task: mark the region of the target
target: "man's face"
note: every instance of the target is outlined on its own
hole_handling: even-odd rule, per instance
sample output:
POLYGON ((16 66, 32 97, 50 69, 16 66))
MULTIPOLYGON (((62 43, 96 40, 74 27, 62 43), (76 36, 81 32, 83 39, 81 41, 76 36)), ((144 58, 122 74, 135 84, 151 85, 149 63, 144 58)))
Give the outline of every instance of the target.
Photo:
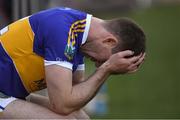
POLYGON ((93 41, 85 43, 82 47, 81 45, 81 51, 85 56, 86 57, 90 59, 91 61, 95 62, 97 68, 99 66, 107 60, 112 54, 112 47, 108 45, 102 41, 98 40, 100 41, 93 41))

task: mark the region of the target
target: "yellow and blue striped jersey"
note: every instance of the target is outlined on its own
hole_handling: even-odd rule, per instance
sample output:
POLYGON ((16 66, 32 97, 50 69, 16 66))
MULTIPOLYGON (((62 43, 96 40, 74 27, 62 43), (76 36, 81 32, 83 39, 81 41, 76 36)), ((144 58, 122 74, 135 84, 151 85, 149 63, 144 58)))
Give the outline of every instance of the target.
POLYGON ((49 65, 55 64, 70 69, 74 71, 78 69, 83 69, 84 62, 83 61, 83 56, 79 49, 82 44, 84 44, 87 38, 91 20, 91 15, 87 14, 86 13, 68 8, 54 8, 48 10, 42 11, 33 15, 29 17, 24 18, 13 23, 6 27, 0 31, 0 91, 7 95, 19 98, 25 98, 29 93, 43 89, 46 87, 45 78, 44 66, 49 65))

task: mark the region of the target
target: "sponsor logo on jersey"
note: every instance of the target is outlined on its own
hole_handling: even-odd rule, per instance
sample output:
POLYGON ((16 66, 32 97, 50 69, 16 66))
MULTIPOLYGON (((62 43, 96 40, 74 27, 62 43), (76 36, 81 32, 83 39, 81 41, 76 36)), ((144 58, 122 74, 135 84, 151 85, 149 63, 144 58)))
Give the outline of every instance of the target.
POLYGON ((66 45, 65 50, 65 56, 70 60, 72 60, 74 56, 75 52, 75 48, 71 43, 70 45, 66 45))

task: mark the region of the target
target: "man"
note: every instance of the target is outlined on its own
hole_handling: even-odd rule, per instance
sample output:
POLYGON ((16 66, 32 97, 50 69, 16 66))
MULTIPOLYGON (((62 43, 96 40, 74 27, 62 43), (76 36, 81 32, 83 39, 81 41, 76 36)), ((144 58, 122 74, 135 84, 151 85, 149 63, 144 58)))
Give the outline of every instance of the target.
POLYGON ((138 70, 139 65, 143 62, 145 55, 145 36, 142 30, 133 21, 126 19, 102 20, 82 12, 68 8, 55 8, 40 12, 31 16, 20 20, 1 30, 0 43, 0 89, 1 95, 0 104, 0 108, 2 112, 1 118, 52 118, 72 118, 76 119, 88 117, 82 108, 87 103, 94 97, 100 87, 110 75, 115 74, 133 73, 138 70), (84 79, 84 66, 83 55, 95 62, 97 68, 94 73, 86 79, 84 79), (45 88, 47 87, 49 98, 31 94, 28 99, 30 101, 25 101, 25 97, 31 93, 45 88))

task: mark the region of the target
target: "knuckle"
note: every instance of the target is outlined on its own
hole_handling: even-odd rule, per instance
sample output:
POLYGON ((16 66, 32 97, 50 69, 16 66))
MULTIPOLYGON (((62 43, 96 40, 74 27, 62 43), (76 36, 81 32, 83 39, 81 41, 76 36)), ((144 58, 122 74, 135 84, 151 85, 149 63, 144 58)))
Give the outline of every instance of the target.
POLYGON ((118 53, 117 56, 118 57, 122 57, 122 53, 118 53))
POLYGON ((127 54, 128 53, 132 54, 133 52, 131 50, 127 50, 127 54))
POLYGON ((130 65, 133 63, 131 61, 127 61, 127 65, 131 66, 130 65))

